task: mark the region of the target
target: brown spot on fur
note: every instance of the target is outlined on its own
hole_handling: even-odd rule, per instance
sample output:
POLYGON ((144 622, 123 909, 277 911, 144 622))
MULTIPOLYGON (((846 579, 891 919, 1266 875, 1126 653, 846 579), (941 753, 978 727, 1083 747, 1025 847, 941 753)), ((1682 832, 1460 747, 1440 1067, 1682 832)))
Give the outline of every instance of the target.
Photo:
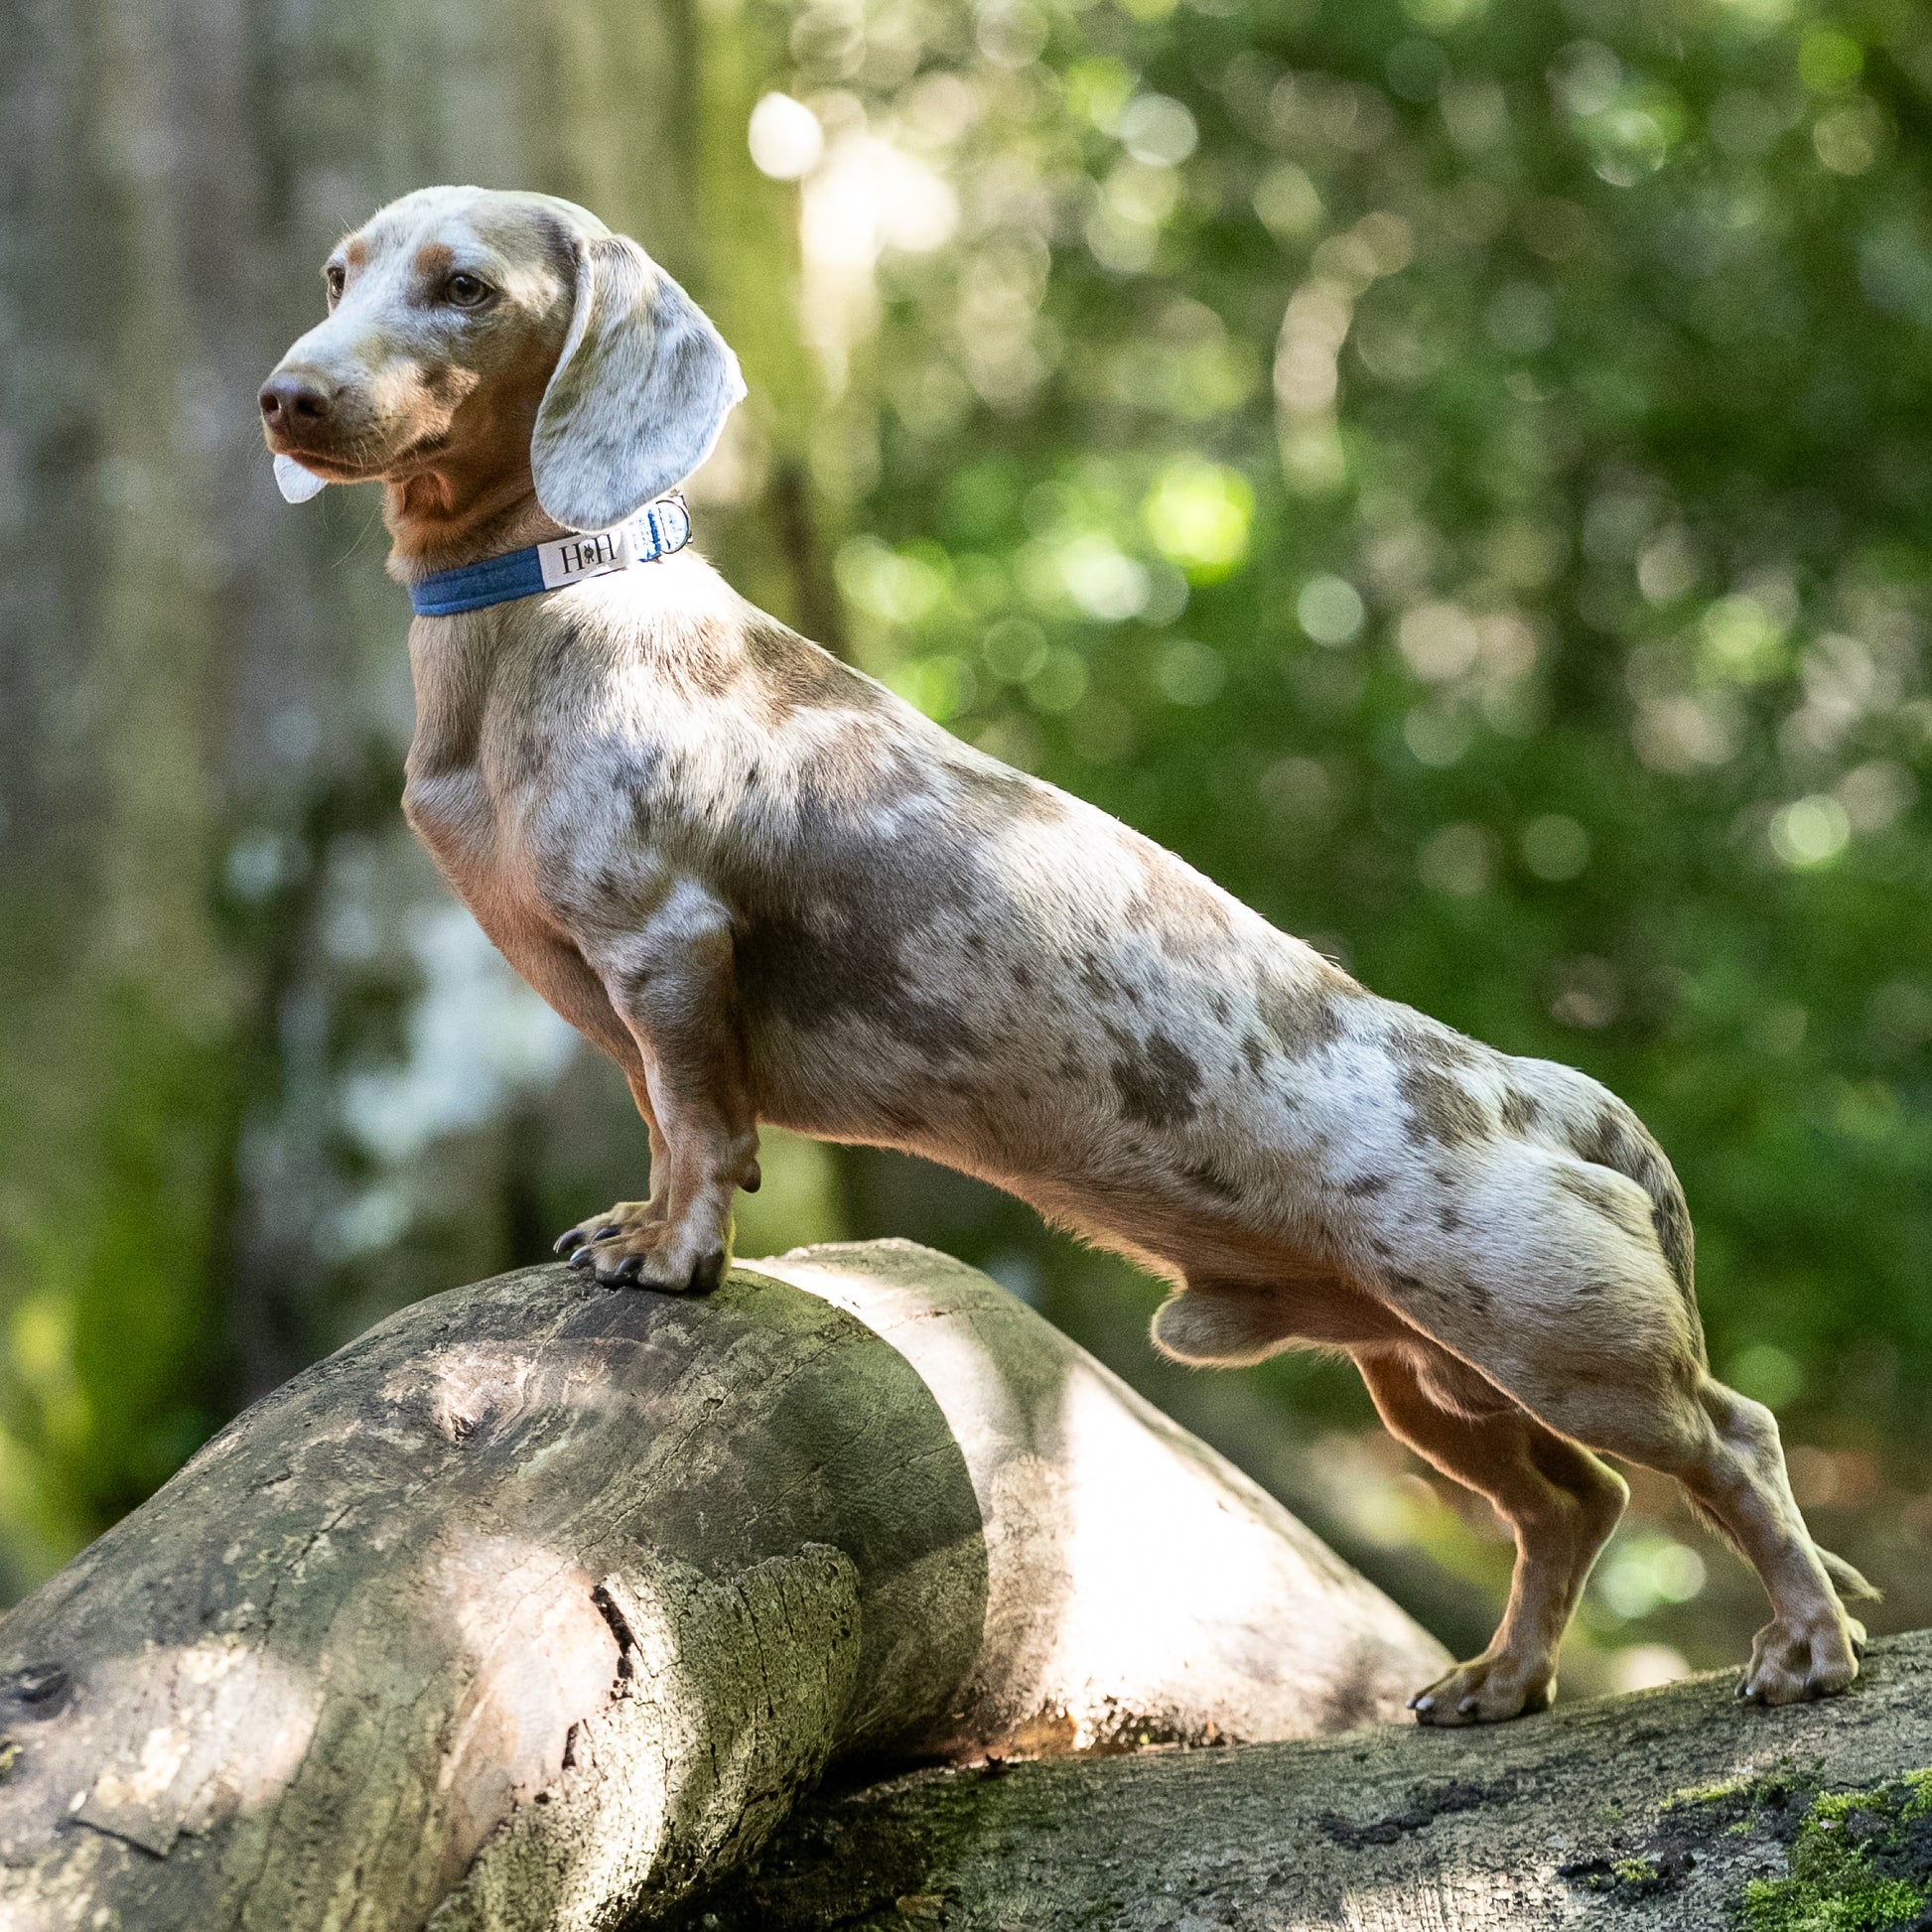
POLYGON ((1488 1137, 1489 1123, 1485 1111, 1470 1093, 1443 1072, 1427 1066, 1410 1065, 1399 1075, 1399 1089, 1411 1115, 1409 1134, 1412 1142, 1432 1141, 1447 1147, 1472 1144, 1488 1137))
POLYGON ((1484 1049, 1452 1033, 1448 1028, 1424 1022, 1417 1016, 1397 1025, 1388 1035, 1387 1048, 1392 1056, 1412 1064, 1444 1072, 1465 1069, 1481 1064, 1485 1056, 1484 1049))
POLYGON ((974 763, 948 765, 947 774, 971 823, 988 833, 1016 824, 1056 822, 1065 816, 1065 801, 1051 787, 1020 771, 974 763))
POLYGON ((1242 1053, 1251 1074, 1258 1079, 1264 1071, 1266 1060, 1266 1044, 1259 1035, 1252 1032, 1246 1035, 1242 1042, 1242 1053))
POLYGON ((1559 1167, 1554 1175, 1558 1185, 1600 1215, 1621 1227, 1626 1224, 1624 1199, 1602 1182, 1576 1169, 1559 1167))
POLYGON ((1266 971, 1258 977, 1255 990, 1256 1016, 1283 1055, 1297 1060, 1330 1045, 1341 1036, 1343 1026, 1340 1001, 1332 981, 1347 984, 1338 973, 1327 972, 1302 980, 1266 971))
POLYGON ((1513 1086, 1506 1087, 1499 1111, 1503 1127, 1511 1134, 1524 1135, 1537 1124, 1541 1110, 1539 1104, 1534 1098, 1513 1086))
POLYGON ((348 266, 359 269, 365 265, 368 258, 367 243, 358 237, 348 241, 345 248, 345 260, 348 266))
POLYGON ((454 251, 447 243, 431 242, 421 247, 414 258, 414 266, 419 276, 427 281, 449 271, 455 260, 454 251))
POLYGON ((1144 885, 1124 909, 1125 922, 1132 929, 1151 935, 1164 953, 1173 958, 1198 957, 1224 941, 1231 927, 1231 916, 1215 891, 1166 852, 1146 841, 1135 841, 1144 861, 1144 885))
POLYGON ((1125 1115, 1153 1127, 1164 1127, 1191 1118, 1197 1111, 1201 1074, 1197 1063, 1166 1034, 1157 1031, 1144 1041, 1117 1035, 1121 1051, 1110 1070, 1125 1115))
POLYGON ((734 913, 738 986, 747 1005, 805 1031, 840 1023, 870 1027, 939 1058, 981 1050, 960 1000, 907 961, 906 946, 940 920, 975 919, 982 903, 975 846, 961 839, 944 801, 892 760, 857 762, 856 748, 846 747, 802 772, 793 802, 797 835, 782 848, 747 833, 721 841, 716 864, 734 913), (892 830, 880 830, 881 805, 892 804, 892 830))
POLYGON ((1472 1280, 1455 1276, 1442 1283, 1431 1282, 1407 1273, 1395 1272, 1389 1278, 1394 1289, 1413 1298, 1444 1304, 1451 1301, 1462 1303, 1478 1313, 1487 1313, 1492 1306, 1490 1294, 1472 1280))
POLYGON ((746 620, 743 634, 744 656, 755 673, 751 690, 773 724, 784 724, 800 709, 829 708, 875 712, 891 703, 889 694, 874 681, 834 658, 829 652, 761 612, 746 620))
POLYGON ((1624 1174, 1642 1187, 1652 1200, 1651 1223, 1664 1259, 1687 1302, 1694 1300, 1694 1233, 1681 1187, 1660 1149, 1632 1112, 1615 1100, 1608 1100, 1588 1127, 1571 1136, 1572 1148, 1583 1160, 1624 1174))
POLYGON ((1366 1173, 1353 1176, 1342 1183, 1341 1190, 1344 1195, 1358 1198, 1376 1195, 1387 1189, 1391 1183, 1391 1175, 1377 1173, 1366 1173))
POLYGON ((729 634, 712 625, 679 624, 674 634, 676 642, 664 671, 667 678, 703 699, 717 700, 735 692, 741 684, 742 666, 740 655, 729 634))
POLYGON ((1398 1087, 1411 1113, 1409 1137, 1416 1145, 1431 1140, 1445 1147, 1470 1144, 1488 1137, 1490 1122, 1484 1105, 1451 1075, 1482 1063, 1484 1050, 1442 1027, 1415 1016, 1394 1026, 1386 1038, 1386 1049, 1399 1069, 1398 1087))

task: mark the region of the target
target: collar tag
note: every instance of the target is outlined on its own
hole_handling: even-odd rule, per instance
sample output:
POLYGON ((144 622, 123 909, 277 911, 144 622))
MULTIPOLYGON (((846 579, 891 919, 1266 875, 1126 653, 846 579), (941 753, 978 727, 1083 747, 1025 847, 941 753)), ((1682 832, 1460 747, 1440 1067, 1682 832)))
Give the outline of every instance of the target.
POLYGON ((690 535, 690 517, 680 497, 668 497, 652 503, 625 522, 610 530, 577 534, 535 546, 545 590, 553 590, 586 579, 655 560, 682 547, 690 535))
POLYGON ((418 616, 451 616, 534 596, 592 578, 655 561, 684 547, 691 537, 691 518, 681 495, 675 493, 653 502, 621 524, 607 530, 573 535, 427 576, 410 587, 411 605, 418 616))

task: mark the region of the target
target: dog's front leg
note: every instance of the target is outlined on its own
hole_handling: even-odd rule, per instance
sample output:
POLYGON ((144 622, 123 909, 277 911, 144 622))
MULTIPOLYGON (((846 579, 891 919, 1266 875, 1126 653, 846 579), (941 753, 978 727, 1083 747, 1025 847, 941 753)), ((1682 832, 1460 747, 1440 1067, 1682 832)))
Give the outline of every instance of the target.
POLYGON ((702 1292, 717 1287, 729 1263, 732 1195, 758 1187, 757 1133, 734 983, 732 934, 728 908, 696 881, 680 880, 639 924, 599 944, 592 957, 612 1003, 635 1041, 644 1071, 640 1110, 651 1129, 653 1172, 649 1200, 624 1203, 583 1224, 584 1241, 570 1256, 573 1265, 594 1271, 601 1282, 702 1292))

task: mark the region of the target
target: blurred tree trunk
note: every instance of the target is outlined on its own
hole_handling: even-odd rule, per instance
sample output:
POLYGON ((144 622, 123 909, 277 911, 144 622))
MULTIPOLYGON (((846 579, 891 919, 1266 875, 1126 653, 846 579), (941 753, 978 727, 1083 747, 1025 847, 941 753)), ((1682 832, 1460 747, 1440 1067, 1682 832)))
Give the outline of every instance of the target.
MULTIPOLYGON (((574 1075, 566 1117, 541 1099, 563 1048, 483 1071, 482 1095, 438 1093, 421 1021, 444 891, 404 835, 394 804, 410 722, 403 599, 382 575, 374 490, 333 490, 299 512, 278 500, 260 445, 252 393, 283 347, 321 313, 317 266, 334 237, 400 192, 440 179, 546 189, 592 205, 724 308, 755 247, 765 275, 787 240, 702 219, 702 183, 742 141, 757 46, 718 27, 715 52, 738 59, 717 98, 700 70, 707 33, 689 0, 496 0, 455 10, 347 0, 289 10, 238 0, 23 0, 7 21, 0 130, 10 156, 0 247, 0 989, 13 1033, 0 1063, 0 1314, 12 1325, 14 1370, 0 1389, 0 1592, 11 1594, 147 1492, 243 1394, 263 1391, 429 1280, 469 1279, 506 1264, 543 1214, 541 1175, 504 1176, 558 1135, 640 1177, 644 1147, 619 1083, 574 1075), (386 1141, 357 1127, 352 1106, 368 1075, 393 1075, 386 1141)), ((737 318, 770 362, 788 325, 753 301, 737 318)), ((458 992, 502 970, 472 950, 457 962, 458 992)))

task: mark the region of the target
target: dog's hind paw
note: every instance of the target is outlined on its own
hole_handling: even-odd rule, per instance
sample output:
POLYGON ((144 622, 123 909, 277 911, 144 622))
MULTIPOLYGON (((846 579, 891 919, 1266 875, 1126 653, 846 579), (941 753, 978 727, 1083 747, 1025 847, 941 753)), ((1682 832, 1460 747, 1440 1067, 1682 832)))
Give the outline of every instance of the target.
POLYGON ((1741 1701, 1777 1706, 1838 1695, 1849 1689, 1859 1674, 1859 1659, 1865 1642, 1865 1629, 1857 1619, 1845 1618, 1842 1625, 1825 1621, 1810 1630, 1795 1630, 1776 1620, 1757 1631, 1750 1665, 1735 1694, 1741 1701))

